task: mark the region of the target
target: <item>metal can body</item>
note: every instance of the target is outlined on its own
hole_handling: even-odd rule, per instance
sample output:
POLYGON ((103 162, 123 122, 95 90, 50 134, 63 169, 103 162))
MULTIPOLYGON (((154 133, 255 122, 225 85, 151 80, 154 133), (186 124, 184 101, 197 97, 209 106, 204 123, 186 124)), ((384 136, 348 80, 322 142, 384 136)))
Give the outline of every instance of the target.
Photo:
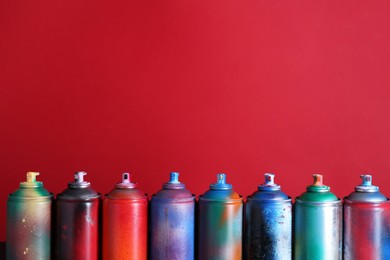
POLYGON ((351 259, 360 260, 372 259, 379 260, 390 259, 390 201, 379 192, 379 188, 371 185, 371 175, 362 175, 363 180, 363 184, 355 188, 356 191, 345 198, 344 205, 344 259, 347 260, 351 259), (369 179, 369 184, 365 183, 369 179))
POLYGON ((150 259, 154 260, 190 260, 194 259, 195 247, 194 235, 195 229, 195 197, 189 191, 185 190, 184 185, 178 181, 178 173, 171 173, 171 181, 165 184, 163 189, 152 197, 150 204, 150 259))
POLYGON ((291 198, 280 191, 280 186, 273 183, 273 175, 266 173, 266 184, 260 185, 257 192, 248 197, 245 206, 245 250, 244 254, 246 259, 292 260, 292 205, 291 198))
POLYGON ((295 203, 295 226, 295 259, 321 259, 326 260, 337 259, 341 259, 342 225, 342 212, 341 201, 337 201, 332 203, 320 202, 313 202, 313 203, 301 201, 298 198, 295 203))
POLYGON ((315 184, 308 187, 308 191, 296 199, 294 207, 294 259, 299 260, 299 259, 334 260, 342 259, 342 202, 335 196, 329 192, 329 187, 322 185, 322 175, 315 175, 315 184))
POLYGON ((120 259, 147 260, 147 228, 148 218, 147 214, 148 208, 148 202, 146 194, 136 189, 135 183, 127 182, 123 182, 117 184, 115 189, 105 196, 103 203, 102 233, 103 239, 103 246, 102 251, 103 260, 120 259))
MULTIPOLYGON (((17 196, 18 191, 10 195, 7 202, 7 232, 6 255, 6 259, 10 260, 17 259, 35 260, 36 259, 51 259, 51 231, 52 195, 45 190, 35 187, 31 187, 32 191, 26 196, 19 194, 17 196)), ((30 184, 39 183, 34 180, 30 184)))
POLYGON ((57 196, 56 207, 56 229, 57 233, 56 240, 56 259, 73 259, 94 260, 99 258, 99 219, 100 195, 88 187, 89 183, 83 181, 81 176, 82 172, 78 172, 79 176, 76 179, 74 183, 69 183, 70 187, 62 193, 57 196))
POLYGON ((218 183, 210 185, 210 190, 203 195, 199 197, 198 210, 198 244, 197 253, 198 259, 206 260, 209 259, 242 259, 242 244, 243 222, 243 198, 233 191, 231 185, 225 183, 225 174, 218 174, 218 183))

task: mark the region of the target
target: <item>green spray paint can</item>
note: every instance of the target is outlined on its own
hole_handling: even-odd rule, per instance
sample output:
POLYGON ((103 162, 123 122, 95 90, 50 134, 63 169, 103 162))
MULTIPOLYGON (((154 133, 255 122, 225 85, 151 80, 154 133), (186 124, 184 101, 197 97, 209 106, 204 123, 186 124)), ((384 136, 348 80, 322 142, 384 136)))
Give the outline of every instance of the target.
POLYGON ((53 195, 44 188, 42 182, 36 181, 36 176, 40 174, 36 172, 28 172, 26 181, 20 183, 19 189, 9 195, 7 203, 7 232, 6 255, 6 260, 23 259, 30 260, 43 259, 50 259, 51 255, 51 212, 53 195))
POLYGON ((322 175, 314 174, 314 184, 307 187, 307 191, 297 198, 294 207, 294 260, 304 259, 331 260, 342 259, 342 202, 331 192, 328 186, 323 185, 322 175))

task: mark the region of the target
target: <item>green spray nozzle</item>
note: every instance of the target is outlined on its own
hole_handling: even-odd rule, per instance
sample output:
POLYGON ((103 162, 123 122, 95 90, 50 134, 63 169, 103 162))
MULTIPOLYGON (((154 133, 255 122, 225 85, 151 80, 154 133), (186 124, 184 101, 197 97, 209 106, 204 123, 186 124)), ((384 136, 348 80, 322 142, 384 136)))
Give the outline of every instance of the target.
POLYGON ((170 175, 170 179, 169 183, 173 184, 178 183, 180 183, 179 178, 179 173, 177 172, 171 172, 170 175))

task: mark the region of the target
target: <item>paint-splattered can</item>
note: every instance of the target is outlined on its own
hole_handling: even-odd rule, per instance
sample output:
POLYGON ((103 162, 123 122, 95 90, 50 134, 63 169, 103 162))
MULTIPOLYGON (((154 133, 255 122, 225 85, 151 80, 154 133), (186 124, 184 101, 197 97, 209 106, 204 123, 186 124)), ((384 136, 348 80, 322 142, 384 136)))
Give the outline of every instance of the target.
POLYGON ((281 191, 280 185, 274 184, 274 174, 265 173, 265 183, 258 186, 258 190, 248 197, 245 207, 245 250, 244 254, 246 259, 283 260, 291 260, 292 256, 292 205, 291 198, 281 191))
POLYGON ((103 232, 102 230, 103 244, 103 260, 122 259, 147 260, 147 219, 148 202, 147 195, 137 188, 137 183, 131 182, 129 173, 123 173, 121 182, 117 183, 114 189, 104 197, 103 204, 103 232))
POLYGON ((99 258, 99 214, 100 194, 93 190, 89 182, 84 181, 83 177, 87 172, 76 172, 74 182, 70 182, 67 189, 57 195, 56 206, 56 257, 58 259, 73 259, 94 260, 99 258))
POLYGON ((19 189, 9 195, 7 203, 7 232, 6 255, 6 259, 10 260, 19 259, 33 260, 38 259, 51 259, 51 225, 52 201, 53 195, 44 188, 42 182, 36 181, 36 176, 40 174, 37 172, 28 172, 26 181, 20 183, 19 189))
POLYGON ((216 183, 210 185, 210 189, 204 194, 199 196, 198 213, 198 247, 197 251, 198 259, 202 260, 213 259, 242 259, 243 213, 243 201, 242 197, 232 189, 232 185, 226 182, 226 174, 218 174, 216 183))
POLYGON ((334 260, 342 258, 342 202, 331 192, 328 186, 323 185, 322 179, 322 175, 314 174, 314 184, 307 187, 307 191, 297 198, 294 207, 294 258, 297 260, 301 259, 334 260))
POLYGON ((381 260, 390 259, 390 201, 380 192, 377 186, 372 185, 372 177, 369 175, 361 175, 362 179, 362 184, 355 187, 355 191, 344 199, 344 259, 349 260, 349 259, 362 260, 370 259, 381 260))
POLYGON ((173 172, 170 175, 170 181, 164 184, 162 190, 152 196, 150 203, 150 260, 190 260, 194 259, 195 204, 195 197, 191 192, 186 189, 184 184, 179 182, 179 173, 173 172))

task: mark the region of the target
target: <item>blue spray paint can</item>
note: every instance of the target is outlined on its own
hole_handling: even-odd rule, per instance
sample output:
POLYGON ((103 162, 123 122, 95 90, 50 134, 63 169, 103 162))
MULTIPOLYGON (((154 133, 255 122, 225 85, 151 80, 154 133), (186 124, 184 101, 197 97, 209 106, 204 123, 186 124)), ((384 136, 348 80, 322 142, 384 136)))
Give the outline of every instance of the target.
POLYGON ((245 259, 257 259, 280 260, 291 260, 292 256, 292 205, 291 198, 281 191, 280 185, 274 184, 274 174, 265 173, 265 183, 258 186, 258 190, 251 195, 247 197, 247 201, 245 207, 245 259))
POLYGON ((242 197, 232 189, 232 185, 226 182, 226 174, 218 174, 216 183, 210 185, 210 189, 206 193, 199 197, 198 210, 198 260, 217 259, 231 259, 238 260, 242 259, 242 244, 243 222, 243 202, 242 197))
POLYGON ((194 249, 195 245, 194 240, 195 218, 195 196, 185 188, 185 184, 179 182, 179 173, 173 171, 170 175, 170 181, 163 185, 163 189, 153 195, 150 203, 150 241, 149 245, 150 251, 150 260, 190 260, 194 259, 194 249))

